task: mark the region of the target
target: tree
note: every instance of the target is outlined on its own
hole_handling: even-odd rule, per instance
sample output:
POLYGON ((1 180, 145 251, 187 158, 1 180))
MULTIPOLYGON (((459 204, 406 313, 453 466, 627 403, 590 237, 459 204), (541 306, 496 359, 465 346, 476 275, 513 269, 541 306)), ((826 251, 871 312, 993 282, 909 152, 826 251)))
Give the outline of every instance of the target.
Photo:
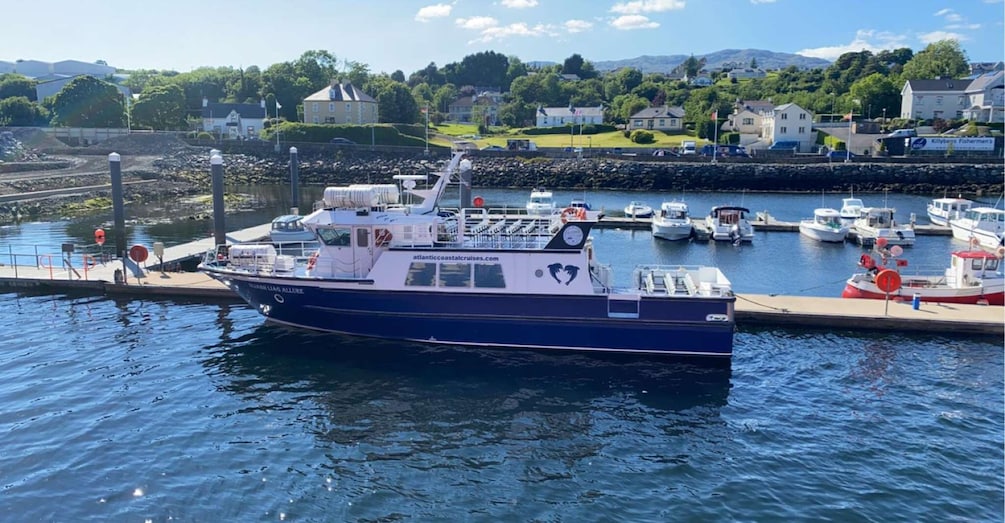
POLYGON ((390 78, 395 81, 404 83, 406 80, 403 72, 399 69, 390 74, 390 78))
POLYGON ((449 107, 451 103, 459 97, 457 88, 452 84, 445 84, 436 90, 433 97, 433 103, 436 111, 444 113, 449 112, 449 107))
POLYGON ((46 124, 47 118, 47 111, 37 104, 30 101, 27 97, 21 96, 16 96, 0 99, 0 126, 22 127, 31 126, 42 126, 46 124))
POLYGON ((919 79, 958 78, 962 77, 969 73, 968 59, 966 54, 961 48, 957 40, 943 40, 929 44, 924 50, 915 55, 904 66, 902 76, 903 80, 919 79))
POLYGON ((79 76, 70 81, 53 97, 52 124, 58 126, 100 128, 122 128, 126 126, 126 116, 122 93, 113 85, 90 76, 79 76))
POLYGON ((465 56, 459 64, 449 64, 444 69, 447 82, 457 85, 490 86, 503 89, 506 81, 509 64, 508 58, 502 54, 491 51, 487 51, 465 56))
POLYGON ((407 84, 388 79, 375 85, 376 91, 373 95, 378 102, 380 110, 378 115, 381 123, 405 123, 409 124, 417 122, 419 117, 419 108, 407 84))
POLYGON ((4 74, 0 76, 0 100, 13 97, 24 97, 31 101, 36 101, 36 93, 34 81, 20 74, 4 74))
POLYGON ((883 110, 892 115, 899 113, 901 102, 900 92, 888 77, 877 72, 855 82, 849 89, 850 98, 859 100, 859 112, 865 112, 868 117, 884 112, 883 110))
POLYGON ((536 110, 536 106, 518 101, 511 101, 501 106, 498 115, 501 122, 505 125, 511 127, 525 127, 534 125, 536 110))
POLYGON ((138 101, 133 105, 131 113, 132 123, 135 127, 146 128, 158 130, 176 130, 185 128, 185 98, 182 89, 176 85, 153 87, 140 94, 138 101))
POLYGON ((508 57, 509 64, 507 70, 505 82, 501 87, 504 92, 510 90, 512 84, 515 79, 526 76, 528 72, 527 67, 520 59, 515 56, 508 57))
POLYGON ((581 76, 582 69, 585 61, 578 53, 576 53, 565 59, 562 69, 562 74, 574 74, 578 76, 581 76))
POLYGON ((698 59, 694 58, 693 53, 689 58, 684 61, 683 66, 687 78, 692 78, 696 77, 702 66, 698 59))
POLYGON ((749 65, 750 69, 756 69, 758 68, 758 64, 756 58, 757 57, 752 57, 752 58, 749 65))

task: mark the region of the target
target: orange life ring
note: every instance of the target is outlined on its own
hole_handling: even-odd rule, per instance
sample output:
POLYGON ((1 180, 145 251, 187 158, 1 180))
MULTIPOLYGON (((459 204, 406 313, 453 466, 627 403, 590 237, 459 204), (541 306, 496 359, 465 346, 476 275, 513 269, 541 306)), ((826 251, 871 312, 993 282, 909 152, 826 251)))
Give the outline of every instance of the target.
POLYGON ((315 268, 316 264, 319 254, 318 252, 314 252, 309 258, 307 264, 307 270, 312 270, 315 268))
POLYGON ((587 218, 586 208, 581 207, 577 209, 576 215, 576 219, 580 221, 585 221, 587 218))
POLYGON ((978 247, 980 246, 980 242, 978 238, 972 235, 969 241, 971 247, 978 247))
POLYGON ((860 258, 860 265, 867 269, 871 269, 875 267, 875 260, 868 254, 863 254, 860 258))
POLYGON ((392 234, 389 229, 380 228, 376 228, 375 231, 375 246, 382 247, 388 245, 392 239, 392 234))
POLYGON ((1005 246, 999 246, 996 251, 996 255, 1000 258, 1005 258, 1005 246))
POLYGON ((577 212, 577 209, 572 207, 568 207, 563 209, 560 216, 562 224, 567 223, 569 216, 575 216, 577 212))

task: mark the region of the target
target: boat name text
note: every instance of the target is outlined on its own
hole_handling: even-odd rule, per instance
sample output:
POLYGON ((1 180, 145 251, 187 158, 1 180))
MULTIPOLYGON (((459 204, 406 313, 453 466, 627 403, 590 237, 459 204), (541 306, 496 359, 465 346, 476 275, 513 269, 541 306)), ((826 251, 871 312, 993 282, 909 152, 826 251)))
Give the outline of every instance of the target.
POLYGON ((272 292, 276 292, 290 294, 303 294, 303 288, 289 287, 273 285, 268 285, 253 283, 249 283, 248 286, 254 289, 272 292))

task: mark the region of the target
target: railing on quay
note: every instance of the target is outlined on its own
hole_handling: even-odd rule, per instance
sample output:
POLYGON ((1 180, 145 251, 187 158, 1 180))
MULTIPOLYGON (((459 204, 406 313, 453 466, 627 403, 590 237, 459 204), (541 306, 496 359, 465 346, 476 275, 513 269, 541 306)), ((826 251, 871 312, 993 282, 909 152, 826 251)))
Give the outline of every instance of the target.
POLYGON ((19 267, 40 269, 47 272, 50 280, 55 278, 55 270, 66 271, 68 279, 73 279, 74 275, 79 279, 88 280, 89 272, 99 264, 104 265, 113 261, 115 257, 110 253, 105 253, 97 244, 85 245, 78 249, 74 244, 63 244, 63 248, 57 253, 46 249, 40 250, 38 245, 32 246, 32 252, 15 252, 13 245, 8 245, 8 251, 5 256, 7 260, 6 264, 13 269, 15 279, 20 279, 19 267), (75 255, 79 255, 80 259, 79 265, 75 264, 75 255), (59 261, 58 266, 55 260, 59 261))

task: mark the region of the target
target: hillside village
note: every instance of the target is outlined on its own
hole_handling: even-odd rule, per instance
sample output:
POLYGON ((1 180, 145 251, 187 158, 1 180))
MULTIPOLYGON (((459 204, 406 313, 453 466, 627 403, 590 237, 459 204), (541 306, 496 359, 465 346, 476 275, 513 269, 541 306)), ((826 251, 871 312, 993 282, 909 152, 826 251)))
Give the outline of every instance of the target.
MULTIPOLYGON (((51 63, 31 60, 0 61, 0 126, 21 127, 173 131, 215 140, 272 140, 277 131, 304 141, 354 143, 362 134, 351 129, 413 124, 470 124, 479 138, 494 135, 588 135, 620 133, 627 147, 693 140, 741 147, 746 151, 782 149, 800 153, 847 149, 844 133, 883 134, 906 127, 926 133, 971 136, 1000 134, 1005 113, 1005 71, 1002 63, 970 63, 956 41, 941 41, 916 53, 907 48, 888 51, 847 53, 827 67, 763 69, 754 57, 747 63, 727 60, 721 52, 712 66, 705 57, 688 56, 664 73, 626 67, 603 71, 576 54, 559 64, 531 66, 489 50, 438 68, 435 63, 412 73, 371 74, 366 65, 339 59, 327 51, 308 51, 296 60, 260 68, 204 68, 185 73, 145 70, 123 72, 101 61, 92 63, 70 60, 51 63)), ((866 155, 885 152, 887 143, 871 139, 853 152, 866 155)), ((100 133, 90 133, 89 141, 100 141, 100 133)), ((381 142, 393 133, 381 129, 381 142)), ((680 154, 678 146, 660 152, 680 154)), ((375 142, 379 133, 367 131, 375 142)))

